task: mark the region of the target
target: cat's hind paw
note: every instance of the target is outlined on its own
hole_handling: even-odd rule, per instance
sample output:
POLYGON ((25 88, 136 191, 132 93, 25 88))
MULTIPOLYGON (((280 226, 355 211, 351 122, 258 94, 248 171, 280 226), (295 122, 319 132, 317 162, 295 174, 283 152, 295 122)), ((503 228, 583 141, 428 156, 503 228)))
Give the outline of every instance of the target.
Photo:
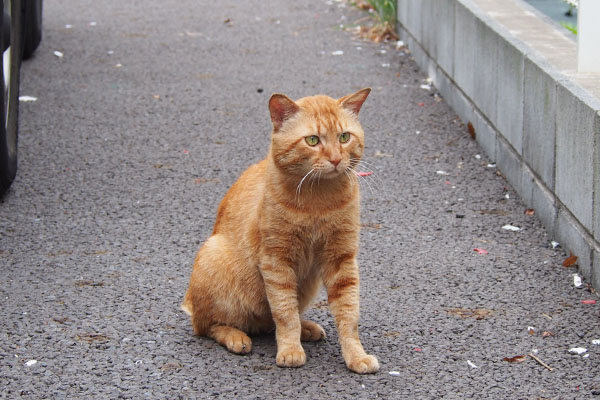
POLYGON ((318 324, 311 321, 303 320, 301 322, 301 341, 318 341, 326 338, 326 334, 322 327, 318 324))
POLYGON ((375 356, 369 355, 365 355, 356 357, 348 362, 347 367, 354 372, 361 374, 375 373, 379 371, 379 364, 375 356))
POLYGON ((242 331, 232 327, 226 326, 213 326, 209 332, 209 336, 211 337, 220 344, 224 346, 231 352, 237 354, 246 354, 250 352, 252 348, 252 343, 250 338, 242 331))

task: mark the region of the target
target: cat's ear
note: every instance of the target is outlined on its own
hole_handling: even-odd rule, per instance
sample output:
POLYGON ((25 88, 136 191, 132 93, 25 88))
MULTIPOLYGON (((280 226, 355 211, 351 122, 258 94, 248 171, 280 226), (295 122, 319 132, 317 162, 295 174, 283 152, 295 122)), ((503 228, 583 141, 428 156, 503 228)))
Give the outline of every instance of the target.
POLYGON ((360 110, 364 102, 368 96, 372 88, 365 88, 360 90, 355 93, 348 95, 338 99, 338 103, 345 109, 349 111, 358 116, 360 110))
POLYGON ((279 130, 285 121, 291 117, 297 112, 299 111, 299 106, 292 100, 285 95, 276 93, 272 95, 269 101, 269 108, 272 122, 275 130, 279 130))

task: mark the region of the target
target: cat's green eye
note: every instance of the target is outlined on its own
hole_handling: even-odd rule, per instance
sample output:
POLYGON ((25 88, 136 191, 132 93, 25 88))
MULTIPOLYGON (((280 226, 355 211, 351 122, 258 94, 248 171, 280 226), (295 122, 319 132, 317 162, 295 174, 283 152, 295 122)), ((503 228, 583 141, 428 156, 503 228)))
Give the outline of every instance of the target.
POLYGON ((305 138, 306 141, 308 145, 313 146, 317 145, 319 142, 320 141, 318 136, 314 135, 313 135, 305 138))
POLYGON ((341 143, 345 143, 349 141, 350 137, 350 133, 345 132, 341 134, 339 140, 341 143))

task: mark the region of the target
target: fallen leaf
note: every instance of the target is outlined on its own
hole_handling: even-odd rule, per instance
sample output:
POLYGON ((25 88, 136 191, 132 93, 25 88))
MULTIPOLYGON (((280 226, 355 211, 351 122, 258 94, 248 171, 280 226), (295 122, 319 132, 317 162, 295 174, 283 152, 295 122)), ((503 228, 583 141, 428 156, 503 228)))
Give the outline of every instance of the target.
POLYGON ((565 267, 570 267, 575 265, 577 261, 578 257, 572 254, 574 253, 570 252, 570 256, 565 259, 562 264, 564 268, 565 267))
POLYGON ((380 157, 378 158, 385 157, 392 157, 392 155, 390 154, 384 153, 379 150, 373 155, 376 157, 380 157))
POLYGON ((592 305, 596 304, 597 301, 594 299, 585 299, 587 300, 582 300, 581 303, 584 304, 592 305))
POLYGON ((476 248, 474 248, 474 251, 478 253, 478 254, 487 255, 488 253, 488 251, 484 249, 476 248))
POLYGON ((475 129, 471 122, 468 122, 467 126, 469 134, 473 140, 474 139, 476 138, 476 134, 475 129))
POLYGON ((530 208, 531 209, 526 209, 524 212, 525 215, 532 216, 535 214, 535 210, 530 208))
POLYGON ((528 326, 528 330, 527 328, 529 334, 531 335, 535 335, 536 331, 535 333, 535 328, 530 326, 529 328, 528 326))
POLYGON ((314 304, 315 308, 322 309, 328 309, 328 303, 325 299, 314 304))
POLYGON ((196 178, 195 181, 196 184, 202 184, 212 182, 218 183, 219 181, 218 179, 212 178, 196 178))
POLYGON ((255 372, 264 371, 268 371, 273 369, 273 366, 271 365, 254 365, 253 367, 253 371, 255 372))
POLYGON ((554 336, 554 333, 550 331, 545 331, 542 333, 542 337, 547 337, 554 336))
POLYGON ((395 337, 401 334, 401 332, 397 331, 391 331, 384 333, 384 336, 389 337, 395 337))
POLYGON ((481 320, 493 316, 493 310, 483 308, 473 309, 456 308, 446 309, 446 312, 452 315, 458 316, 464 319, 469 318, 473 318, 477 320, 481 320))
POLYGON ((426 104, 424 102, 420 102, 419 104, 418 102, 418 106, 422 107, 423 106, 426 104))
POLYGON ((381 224, 373 223, 364 223, 360 225, 362 226, 361 227, 369 229, 374 229, 378 230, 381 228, 381 224))
POLYGON ((182 368, 182 365, 178 362, 169 362, 167 363, 166 363, 162 366, 159 368, 163 371, 177 370, 182 368))
POLYGON ((595 288, 590 284, 592 283, 587 282, 586 285, 586 290, 592 294, 595 294, 596 292, 595 288))
POLYGON ((85 334, 78 335, 76 336, 78 340, 88 342, 86 343, 100 342, 104 342, 109 341, 109 337, 101 334, 93 333, 83 333, 85 334))
POLYGON ((503 362, 504 361, 512 363, 520 363, 524 362, 527 358, 527 355, 516 355, 518 356, 511 357, 507 357, 503 358, 503 362))

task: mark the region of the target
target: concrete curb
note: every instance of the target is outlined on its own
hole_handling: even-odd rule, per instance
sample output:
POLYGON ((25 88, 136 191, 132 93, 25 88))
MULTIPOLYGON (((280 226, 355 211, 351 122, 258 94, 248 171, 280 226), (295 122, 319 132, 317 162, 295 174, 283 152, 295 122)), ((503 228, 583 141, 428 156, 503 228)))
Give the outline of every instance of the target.
POLYGON ((486 0, 398 0, 399 34, 410 49, 416 62, 427 72, 442 95, 465 123, 471 123, 476 133, 476 139, 490 158, 494 159, 507 180, 535 212, 550 234, 566 250, 578 255, 578 264, 582 275, 600 290, 600 79, 592 74, 576 73, 576 43, 559 27, 549 22, 521 0, 498 2, 486 0))

